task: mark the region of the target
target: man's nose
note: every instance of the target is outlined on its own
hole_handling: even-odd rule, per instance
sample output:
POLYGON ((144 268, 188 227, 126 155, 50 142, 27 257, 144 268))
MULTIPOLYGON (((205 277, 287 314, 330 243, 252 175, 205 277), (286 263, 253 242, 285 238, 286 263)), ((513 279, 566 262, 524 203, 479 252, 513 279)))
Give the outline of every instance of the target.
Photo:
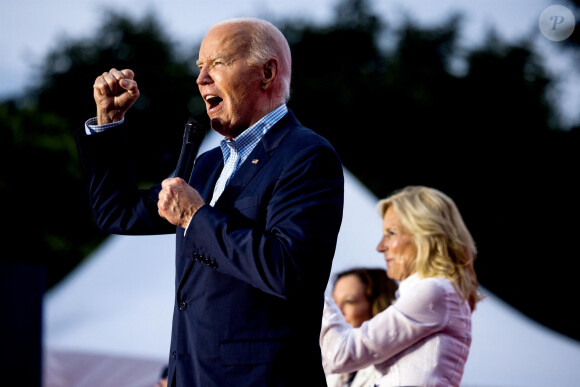
POLYGON ((212 80, 206 67, 202 67, 196 81, 197 84, 201 86, 202 85, 206 85, 212 82, 212 80))

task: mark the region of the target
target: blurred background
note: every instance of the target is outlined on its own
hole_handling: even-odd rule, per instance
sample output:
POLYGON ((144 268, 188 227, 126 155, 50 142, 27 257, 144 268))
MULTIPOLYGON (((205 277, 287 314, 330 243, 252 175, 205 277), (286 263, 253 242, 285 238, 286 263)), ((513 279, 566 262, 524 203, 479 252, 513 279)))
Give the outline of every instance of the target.
MULTIPOLYGON (((41 269, 47 291, 57 284, 109 236, 97 230, 89 208, 72 133, 95 115, 91 88, 95 78, 112 67, 134 69, 142 95, 127 117, 135 131, 132 155, 140 185, 147 186, 163 180, 175 168, 181 145, 184 125, 191 114, 206 120, 205 107, 195 85, 197 49, 210 24, 234 16, 258 16, 274 22, 288 38, 293 56, 292 96, 289 105, 301 122, 329 139, 350 171, 378 198, 407 185, 427 185, 440 189, 455 199, 479 248, 476 271, 482 286, 538 323, 575 340, 580 340, 580 328, 571 314, 578 297, 578 172, 580 152, 580 71, 577 65, 580 52, 580 26, 564 41, 552 41, 541 34, 537 22, 543 10, 554 2, 539 0, 486 1, 388 1, 384 0, 260 1, 65 1, 0 0, 0 201, 3 205, 2 239, 11 252, 0 255, 2 264, 21 264, 41 269)), ((569 8, 579 19, 580 1, 557 2, 569 8)))

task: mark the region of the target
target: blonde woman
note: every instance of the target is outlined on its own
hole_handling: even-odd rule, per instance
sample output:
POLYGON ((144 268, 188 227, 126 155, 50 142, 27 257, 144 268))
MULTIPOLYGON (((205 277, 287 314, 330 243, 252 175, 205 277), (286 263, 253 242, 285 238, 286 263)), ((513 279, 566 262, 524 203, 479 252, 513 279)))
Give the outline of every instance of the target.
POLYGON ((459 386, 471 343, 471 314, 480 298, 477 281, 473 265, 476 254, 475 244, 454 202, 446 195, 435 189, 419 186, 406 188, 379 202, 378 208, 383 220, 383 236, 376 249, 385 256, 388 277, 400 282, 399 295, 394 304, 356 328, 347 323, 335 302, 328 297, 325 303, 320 341, 325 373, 351 372, 372 365, 382 374, 375 386, 459 386))

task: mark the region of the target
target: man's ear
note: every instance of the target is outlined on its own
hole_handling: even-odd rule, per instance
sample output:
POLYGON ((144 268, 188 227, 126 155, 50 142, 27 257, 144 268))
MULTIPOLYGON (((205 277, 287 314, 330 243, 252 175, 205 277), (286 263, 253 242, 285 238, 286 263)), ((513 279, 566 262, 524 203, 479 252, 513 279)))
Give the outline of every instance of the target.
POLYGON ((271 58, 264 64, 263 69, 262 90, 266 90, 272 87, 278 75, 279 63, 277 59, 271 58))

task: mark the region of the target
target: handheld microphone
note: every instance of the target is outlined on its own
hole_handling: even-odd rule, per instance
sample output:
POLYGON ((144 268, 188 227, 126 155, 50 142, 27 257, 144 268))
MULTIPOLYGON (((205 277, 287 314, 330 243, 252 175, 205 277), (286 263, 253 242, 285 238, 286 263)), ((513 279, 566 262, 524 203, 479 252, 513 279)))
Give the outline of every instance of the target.
POLYGON ((198 121, 194 116, 191 115, 185 127, 181 152, 174 175, 174 177, 179 177, 188 182, 193 168, 193 163, 196 157, 202 142, 207 132, 207 128, 198 121))

